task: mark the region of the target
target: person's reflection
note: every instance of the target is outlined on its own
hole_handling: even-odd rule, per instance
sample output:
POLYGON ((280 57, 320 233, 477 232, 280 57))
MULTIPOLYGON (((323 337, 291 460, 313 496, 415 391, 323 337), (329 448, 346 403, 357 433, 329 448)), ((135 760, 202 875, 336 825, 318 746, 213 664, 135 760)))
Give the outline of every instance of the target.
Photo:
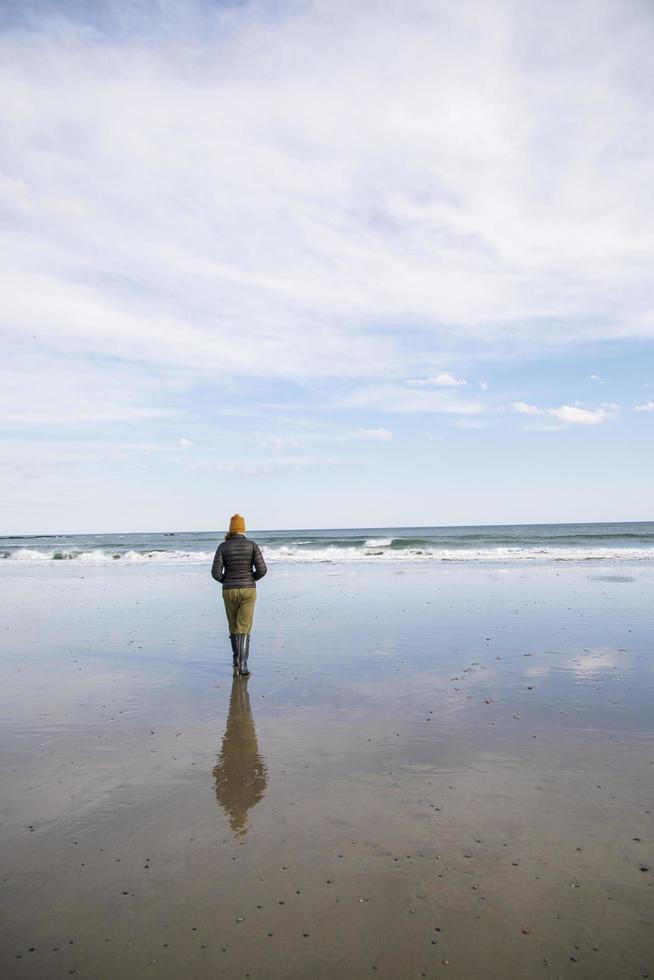
POLYGON ((213 771, 217 801, 228 816, 232 830, 240 837, 247 833, 247 812, 263 798, 267 783, 267 769, 259 751, 254 721, 252 715, 247 687, 248 677, 237 677, 233 679, 227 723, 217 763, 213 771))

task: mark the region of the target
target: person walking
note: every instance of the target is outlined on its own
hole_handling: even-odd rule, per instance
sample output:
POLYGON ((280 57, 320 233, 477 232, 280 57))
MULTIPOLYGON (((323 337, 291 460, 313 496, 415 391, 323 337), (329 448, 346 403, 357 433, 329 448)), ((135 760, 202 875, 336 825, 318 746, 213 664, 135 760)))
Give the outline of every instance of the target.
POLYGON ((223 542, 218 546, 213 561, 211 572, 213 579, 222 584, 224 602, 229 628, 229 635, 233 656, 234 675, 249 676, 248 661, 250 640, 256 597, 256 581, 266 575, 267 567, 258 545, 245 535, 245 519, 238 513, 231 517, 228 531, 223 542))

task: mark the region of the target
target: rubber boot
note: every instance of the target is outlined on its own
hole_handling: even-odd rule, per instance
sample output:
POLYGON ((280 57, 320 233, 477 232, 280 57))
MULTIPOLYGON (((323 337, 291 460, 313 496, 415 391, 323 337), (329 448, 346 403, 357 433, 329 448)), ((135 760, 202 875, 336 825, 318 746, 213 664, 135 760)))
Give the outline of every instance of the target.
POLYGON ((250 638, 250 634, 240 634, 241 644, 240 672, 241 676, 249 676, 250 672, 248 668, 248 662, 250 638))
POLYGON ((233 656, 233 664, 234 676, 238 673, 239 666, 238 659, 238 652, 237 634, 230 634, 229 637, 231 645, 233 656))
POLYGON ((237 654, 237 659, 235 671, 237 676, 241 673, 241 669, 243 660, 244 638, 245 634, 239 633, 235 635, 235 639, 238 653, 237 654))

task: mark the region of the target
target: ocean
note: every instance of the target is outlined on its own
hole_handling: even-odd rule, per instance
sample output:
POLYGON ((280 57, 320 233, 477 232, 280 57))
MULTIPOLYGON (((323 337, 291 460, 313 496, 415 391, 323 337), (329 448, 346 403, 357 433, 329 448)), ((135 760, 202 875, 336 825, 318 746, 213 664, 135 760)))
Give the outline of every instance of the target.
MULTIPOLYGON (((654 560, 654 522, 598 523, 444 527, 403 527, 306 530, 248 531, 249 535, 259 543, 267 561, 298 564, 367 562, 381 564, 397 562, 422 563, 478 563, 621 562, 654 560)), ((225 532, 214 530, 198 532, 123 533, 76 535, 16 536, 0 537, 0 560, 24 563, 58 561, 99 564, 120 562, 124 564, 146 563, 185 564, 209 563, 225 532)))

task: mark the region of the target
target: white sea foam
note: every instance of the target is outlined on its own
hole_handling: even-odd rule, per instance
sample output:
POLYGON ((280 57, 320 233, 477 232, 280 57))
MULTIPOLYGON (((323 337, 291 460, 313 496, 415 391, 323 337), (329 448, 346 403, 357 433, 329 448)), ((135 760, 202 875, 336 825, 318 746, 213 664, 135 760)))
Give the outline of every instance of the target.
POLYGON ((164 564, 173 563, 202 563, 211 562, 214 553, 180 551, 156 550, 139 552, 135 550, 124 552, 109 551, 102 549, 95 549, 83 551, 60 549, 47 550, 27 549, 18 549, 13 554, 5 553, 5 559, 23 562, 63 561, 78 563, 89 563, 102 564, 120 561, 125 564, 143 563, 152 562, 164 564))
POLYGON ((622 548, 600 547, 587 548, 537 547, 517 547, 507 546, 463 549, 459 548, 409 548, 383 551, 384 545, 378 544, 380 550, 338 547, 327 547, 295 552, 291 547, 267 548, 264 552, 267 561, 281 561, 293 563, 398 563, 436 563, 441 562, 464 563, 499 563, 569 561, 608 560, 617 561, 654 560, 654 549, 644 548, 622 548))
POLYGON ((20 549, 9 556, 13 559, 21 561, 37 561, 49 559, 53 557, 53 553, 48 553, 42 552, 36 549, 20 549))
POLYGON ((184 563, 211 563, 214 556, 214 552, 192 552, 177 550, 170 551, 158 550, 145 552, 129 551, 121 556, 121 561, 129 563, 135 563, 152 562, 162 564, 173 563, 171 564, 184 563))
MULTIPOLYGON (((324 563, 344 564, 357 563, 385 564, 398 563, 489 563, 494 564, 611 561, 654 561, 654 549, 648 548, 525 546, 509 546, 466 548, 421 548, 387 549, 391 539, 368 539, 363 547, 324 546, 313 549, 291 545, 268 546, 262 549, 266 560, 271 563, 305 564, 324 563)), ((100 548, 81 551, 61 549, 34 549, 22 548, 11 552, 4 552, 3 558, 8 561, 41 563, 47 561, 63 561, 76 564, 118 564, 122 565, 157 564, 211 564, 213 552, 177 550, 151 550, 119 552, 100 548)))

